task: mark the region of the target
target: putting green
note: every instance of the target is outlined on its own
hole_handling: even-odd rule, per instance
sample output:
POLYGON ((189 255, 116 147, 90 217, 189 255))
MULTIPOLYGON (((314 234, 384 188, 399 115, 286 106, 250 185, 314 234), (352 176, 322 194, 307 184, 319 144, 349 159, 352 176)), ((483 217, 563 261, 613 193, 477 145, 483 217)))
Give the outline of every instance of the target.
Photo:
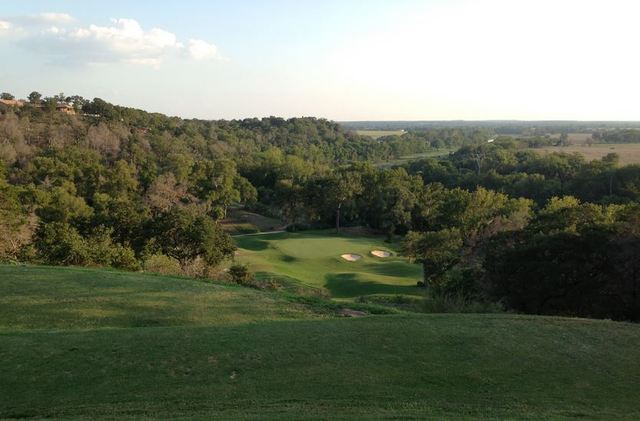
POLYGON ((281 276, 294 279, 311 286, 326 288, 334 298, 350 298, 363 295, 376 294, 404 294, 419 295, 422 291, 414 285, 422 277, 419 265, 411 264, 398 254, 398 246, 385 243, 380 237, 366 236, 353 236, 346 234, 337 234, 331 231, 312 231, 299 233, 284 233, 239 237, 236 239, 239 249, 237 260, 250 266, 251 270, 263 277, 274 276, 281 276), (383 259, 373 256, 371 250, 392 250, 394 255, 383 259), (356 254, 362 256, 358 261, 348 261, 340 256, 344 254, 356 254))

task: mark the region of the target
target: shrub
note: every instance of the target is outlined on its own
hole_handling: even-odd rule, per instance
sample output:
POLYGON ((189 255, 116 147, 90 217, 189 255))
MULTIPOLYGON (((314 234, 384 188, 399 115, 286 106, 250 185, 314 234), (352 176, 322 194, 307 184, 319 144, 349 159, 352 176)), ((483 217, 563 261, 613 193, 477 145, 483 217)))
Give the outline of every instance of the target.
POLYGON ((254 280, 254 276, 249 270, 247 266, 242 264, 233 264, 229 269, 229 276, 231 277, 232 281, 240 285, 249 286, 254 280))
POLYGON ((175 259, 160 253, 158 253, 148 257, 144 262, 143 267, 145 271, 155 273, 166 275, 178 275, 182 274, 182 270, 178 261, 175 259))
POLYGON ((111 251, 111 266, 118 268, 133 271, 137 271, 141 269, 140 261, 137 260, 134 252, 131 248, 119 245, 115 245, 111 251))
POLYGON ((432 290, 430 294, 425 298, 424 305, 424 311, 427 313, 497 313, 505 311, 502 305, 498 303, 475 299, 470 298, 461 292, 451 294, 440 292, 436 290, 432 290))

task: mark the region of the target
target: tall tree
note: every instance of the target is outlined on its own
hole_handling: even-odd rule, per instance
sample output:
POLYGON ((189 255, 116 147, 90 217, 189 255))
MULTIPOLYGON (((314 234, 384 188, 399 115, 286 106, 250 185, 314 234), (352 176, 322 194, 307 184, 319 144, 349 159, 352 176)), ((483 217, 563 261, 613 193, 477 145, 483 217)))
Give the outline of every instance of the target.
POLYGON ((423 272, 423 286, 427 287, 450 269, 460 260, 461 254, 461 249, 463 244, 460 231, 455 229, 444 229, 439 231, 419 232, 409 232, 404 239, 402 247, 403 253, 411 260, 422 264, 423 272))

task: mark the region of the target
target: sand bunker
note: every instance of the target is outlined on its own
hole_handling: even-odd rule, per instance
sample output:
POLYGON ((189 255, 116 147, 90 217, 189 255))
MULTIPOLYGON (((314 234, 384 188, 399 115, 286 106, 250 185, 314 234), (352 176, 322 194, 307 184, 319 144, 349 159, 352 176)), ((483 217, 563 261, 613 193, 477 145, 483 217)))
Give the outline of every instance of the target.
POLYGON ((391 253, 387 251, 381 250, 374 250, 370 252, 372 255, 377 257, 382 258, 390 257, 391 255, 391 253))
POLYGON ((355 254, 342 254, 341 257, 342 258, 345 260, 352 262, 360 260, 362 257, 361 255, 355 254))

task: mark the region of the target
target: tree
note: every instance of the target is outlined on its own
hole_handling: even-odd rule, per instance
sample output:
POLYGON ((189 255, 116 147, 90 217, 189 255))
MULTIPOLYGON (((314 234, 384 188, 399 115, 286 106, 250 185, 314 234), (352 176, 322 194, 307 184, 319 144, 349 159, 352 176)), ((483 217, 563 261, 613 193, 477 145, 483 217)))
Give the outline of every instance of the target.
POLYGON ((43 106, 50 112, 55 112, 58 102, 55 97, 45 97, 43 101, 42 102, 43 106))
POLYGON ((20 253, 23 247, 27 245, 31 239, 32 229, 29 223, 29 219, 25 213, 19 199, 19 189, 10 185, 5 181, 4 170, 2 163, 0 161, 0 260, 7 259, 18 259, 20 253))
POLYGON ((151 221, 153 235, 163 254, 177 259, 183 267, 198 257, 202 257, 208 265, 214 266, 220 263, 226 258, 232 256, 236 248, 232 239, 209 217, 200 213, 194 208, 173 207, 167 212, 160 215, 155 219, 151 221))
POLYGON ((39 92, 35 91, 33 91, 28 95, 28 99, 30 103, 35 105, 40 104, 42 96, 39 92))
POLYGON ((14 95, 11 94, 6 92, 4 92, 0 94, 0 99, 5 100, 13 100, 15 99, 14 95))
POLYGON ((402 248, 403 252, 409 259, 422 264, 423 270, 423 286, 427 287, 454 266, 460 259, 461 254, 460 252, 463 244, 460 231, 455 229, 443 229, 439 231, 419 232, 412 231, 407 234, 403 242, 402 248))

